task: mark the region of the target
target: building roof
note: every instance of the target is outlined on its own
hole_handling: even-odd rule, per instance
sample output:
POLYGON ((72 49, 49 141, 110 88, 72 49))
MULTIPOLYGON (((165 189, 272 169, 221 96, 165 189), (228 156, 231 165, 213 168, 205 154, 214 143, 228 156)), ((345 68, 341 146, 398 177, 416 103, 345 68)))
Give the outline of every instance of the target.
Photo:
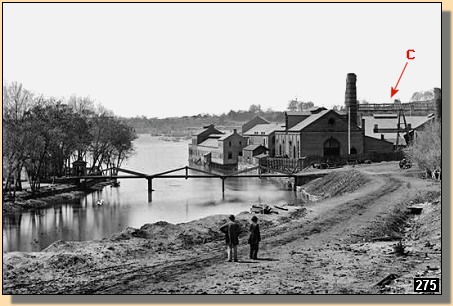
POLYGON ((253 151, 258 148, 261 147, 262 147, 267 150, 269 150, 269 149, 260 144, 252 144, 250 145, 249 145, 243 148, 243 150, 248 151, 253 151))
POLYGON ((213 133, 210 135, 214 134, 218 134, 217 132, 223 133, 223 132, 218 130, 212 123, 211 125, 205 126, 204 127, 199 129, 195 129, 192 133, 193 136, 197 136, 211 129, 213 130, 213 133))
POLYGON ((269 121, 261 116, 257 115, 253 118, 251 118, 253 119, 249 121, 249 122, 255 119, 258 119, 265 122, 269 123, 269 121))
POLYGON ((233 132, 231 132, 223 135, 218 139, 220 140, 224 140, 230 137, 235 134, 238 136, 243 137, 240 135, 235 131, 233 132))
POLYGON ((255 126, 243 134, 246 135, 269 135, 273 132, 277 131, 278 130, 283 130, 284 128, 282 123, 271 123, 267 124, 259 124, 255 126))
MULTIPOLYGON (((397 132, 391 132, 379 131, 379 129, 397 129, 398 118, 398 114, 376 114, 373 116, 365 116, 361 118, 365 120, 365 135, 374 138, 381 139, 381 134, 383 134, 385 139, 396 144, 397 132), (376 124, 378 127, 378 132, 376 133, 373 131, 376 124)), ((429 116, 405 116, 406 122, 407 124, 411 124, 411 130, 416 129, 435 117, 431 115, 429 116)), ((404 134, 404 122, 401 117, 400 124, 404 134)), ((403 137, 403 145, 405 143, 403 137)))
POLYGON ((197 145, 200 146, 209 147, 218 148, 218 139, 213 138, 209 138, 199 144, 197 145))
POLYGON ((327 110, 325 109, 316 114, 312 114, 308 117, 288 130, 289 131, 291 132, 300 131, 307 127, 307 126, 311 124, 322 117, 329 112, 331 112, 331 110, 327 110))
POLYGON ((251 129, 253 127, 258 124, 268 124, 269 122, 269 121, 262 117, 258 115, 257 114, 254 118, 247 122, 242 125, 242 133, 244 133, 251 129))
POLYGON ((229 132, 231 133, 227 133, 223 135, 218 139, 220 140, 224 140, 228 138, 234 134, 235 133, 229 132))

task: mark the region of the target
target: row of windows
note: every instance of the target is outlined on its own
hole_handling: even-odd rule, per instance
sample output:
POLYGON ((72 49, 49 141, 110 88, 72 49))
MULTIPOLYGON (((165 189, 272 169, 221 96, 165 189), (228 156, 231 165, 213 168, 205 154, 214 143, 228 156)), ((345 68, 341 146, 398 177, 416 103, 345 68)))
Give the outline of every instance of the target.
MULTIPOLYGON (((223 158, 223 153, 219 152, 208 151, 200 150, 189 148, 189 155, 192 156, 196 156, 201 157, 205 155, 206 154, 211 153, 212 158, 221 159, 223 158)), ((229 159, 233 159, 233 152, 227 152, 227 158, 229 159)), ((243 156, 243 155, 242 151, 238 151, 238 156, 243 156)))
MULTIPOLYGON (((291 140, 288 142, 289 146, 289 157, 294 158, 301 158, 299 150, 300 149, 299 142, 298 140, 295 146, 292 145, 292 141, 291 140)), ((339 151, 340 145, 339 141, 332 137, 325 141, 323 147, 325 149, 338 149, 339 151)), ((285 141, 283 139, 282 144, 278 144, 278 154, 281 156, 286 154, 288 154, 283 151, 283 149, 285 145, 285 141)), ((350 152, 350 154, 357 154, 357 150, 355 147, 351 147, 350 152)))
MULTIPOLYGON (((232 146, 232 142, 230 141, 228 141, 228 146, 231 147, 232 146)), ((242 141, 239 141, 239 146, 242 146, 242 141)))

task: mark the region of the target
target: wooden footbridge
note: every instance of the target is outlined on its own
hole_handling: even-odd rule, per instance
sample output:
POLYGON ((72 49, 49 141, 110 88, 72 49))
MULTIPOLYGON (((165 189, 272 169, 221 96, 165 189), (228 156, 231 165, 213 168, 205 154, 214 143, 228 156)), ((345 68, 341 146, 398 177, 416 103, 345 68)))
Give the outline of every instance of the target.
POLYGON ((84 179, 146 179, 148 183, 148 200, 152 202, 153 183, 153 179, 176 179, 209 178, 221 179, 222 183, 222 196, 224 196, 225 190, 225 180, 231 178, 274 178, 278 177, 293 178, 295 182, 292 184, 293 190, 296 190, 296 186, 300 185, 307 181, 323 176, 326 173, 304 173, 284 172, 258 165, 258 166, 253 167, 227 174, 223 174, 213 173, 188 166, 183 167, 155 174, 147 174, 121 168, 110 168, 100 171, 107 174, 110 170, 110 175, 85 175, 73 177, 73 178, 84 179), (173 174, 176 172, 180 172, 184 170, 184 174, 173 174), (189 174, 189 170, 198 173, 196 174, 189 174), (127 174, 128 175, 118 175, 119 172, 127 174), (247 172, 258 172, 253 174, 247 172), (114 175, 111 173, 117 173, 114 175))

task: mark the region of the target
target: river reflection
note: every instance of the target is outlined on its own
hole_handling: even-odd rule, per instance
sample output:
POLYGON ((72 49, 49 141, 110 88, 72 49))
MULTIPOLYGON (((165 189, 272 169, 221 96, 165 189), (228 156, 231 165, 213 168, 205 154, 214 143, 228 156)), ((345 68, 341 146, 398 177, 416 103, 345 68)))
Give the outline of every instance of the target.
MULTIPOLYGON (((3 252, 16 251, 38 251, 58 240, 74 240, 79 241, 105 238, 128 227, 140 227, 144 224, 160 221, 175 223, 185 222, 215 214, 234 214, 249 210, 252 203, 284 204, 298 201, 292 191, 285 190, 280 186, 267 180, 239 178, 233 178, 225 180, 225 197, 222 199, 222 184, 220 179, 153 179, 153 201, 148 203, 147 184, 146 179, 120 179, 120 187, 106 187, 102 190, 87 195, 77 203, 66 203, 34 212, 26 212, 20 215, 3 218, 3 252), (96 203, 101 199, 105 200, 102 206, 96 203)), ((168 142, 146 135, 140 135, 135 144, 137 153, 122 168, 150 174, 186 166, 188 158, 188 149, 187 142, 168 142)))

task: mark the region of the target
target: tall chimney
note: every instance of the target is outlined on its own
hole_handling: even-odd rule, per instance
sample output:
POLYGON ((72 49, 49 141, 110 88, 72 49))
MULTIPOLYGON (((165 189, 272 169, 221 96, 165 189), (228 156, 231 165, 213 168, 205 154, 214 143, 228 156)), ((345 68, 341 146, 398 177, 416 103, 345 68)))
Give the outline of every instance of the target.
POLYGON ((357 103, 356 82, 356 75, 353 73, 348 73, 347 75, 346 86, 345 99, 345 103, 346 107, 350 108, 351 123, 357 125, 357 115, 358 107, 357 103))
POLYGON ((441 121, 442 107, 442 102, 441 89, 439 88, 434 88, 434 97, 436 112, 436 116, 437 120, 441 121))

